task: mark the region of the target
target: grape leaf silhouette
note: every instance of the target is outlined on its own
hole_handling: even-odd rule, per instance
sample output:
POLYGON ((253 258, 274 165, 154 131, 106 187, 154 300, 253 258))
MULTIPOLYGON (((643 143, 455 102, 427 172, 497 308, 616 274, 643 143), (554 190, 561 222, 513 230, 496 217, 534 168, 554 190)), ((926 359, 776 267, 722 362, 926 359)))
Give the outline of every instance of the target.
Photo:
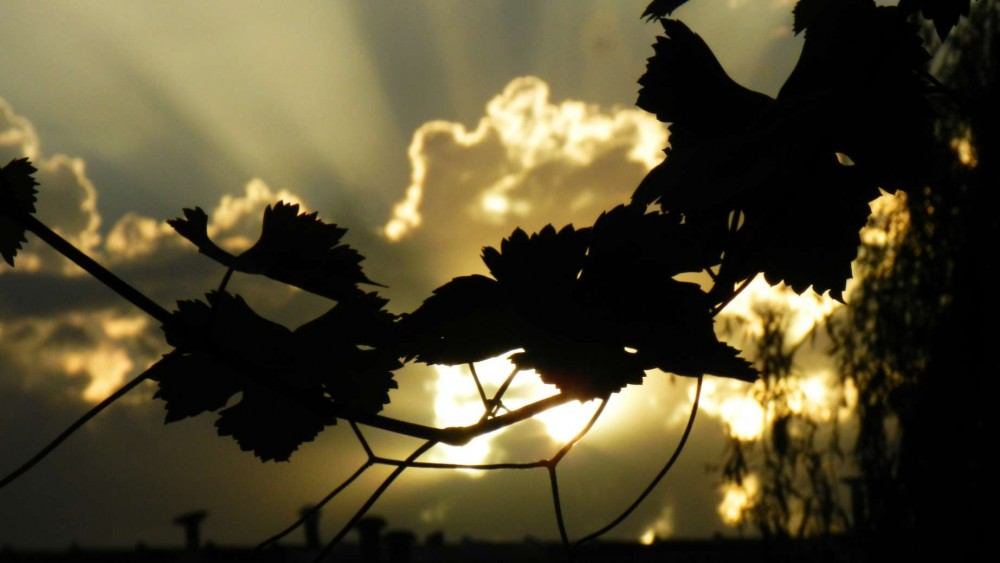
POLYGON ((717 239, 729 237, 713 297, 718 303, 740 282, 762 272, 770 284, 783 281, 799 293, 810 287, 840 299, 860 240, 858 233, 869 215, 868 202, 880 196, 876 187, 897 188, 913 186, 922 173, 911 161, 923 153, 930 126, 926 83, 921 72, 927 58, 915 30, 896 9, 876 8, 870 0, 846 0, 830 3, 819 1, 798 5, 797 20, 807 34, 799 62, 775 100, 747 90, 731 81, 705 43, 680 22, 661 20, 668 37, 658 39, 642 79, 639 106, 671 122, 671 147, 667 158, 647 175, 633 194, 635 204, 658 203, 663 211, 683 214, 685 222, 717 239), (856 165, 848 167, 838 161, 837 154, 846 154, 856 165))
POLYGON ((402 367, 393 337, 395 316, 383 309, 388 301, 374 293, 364 293, 354 298, 342 300, 325 314, 295 329, 293 336, 298 375, 303 381, 319 383, 328 397, 332 400, 339 414, 378 413, 389 400, 388 391, 397 387, 392 372, 402 367))
POLYGON ((626 215, 643 212, 622 207, 602 216, 591 230, 566 227, 557 232, 551 225, 530 236, 518 228, 501 243, 500 249, 485 248, 482 256, 494 279, 483 276, 459 277, 439 288, 419 309, 401 319, 405 356, 427 363, 458 364, 483 360, 508 350, 522 348, 510 357, 518 368, 536 370, 544 382, 556 385, 564 393, 582 400, 610 395, 627 385, 641 383, 645 370, 658 368, 682 375, 713 374, 752 380, 757 373, 731 349, 715 339, 706 295, 695 285, 675 281, 670 276, 686 268, 693 251, 679 248, 673 260, 649 249, 648 235, 662 241, 677 225, 673 218, 653 215, 623 233, 616 229, 626 215))
POLYGON ((0 255, 10 266, 14 266, 14 259, 23 242, 27 241, 25 234, 25 228, 14 214, 3 212, 4 207, 13 209, 15 213, 35 214, 36 188, 38 184, 31 175, 37 171, 27 158, 13 160, 0 170, 0 219, 0 255))
POLYGON ((337 415, 378 412, 388 400, 388 390, 396 386, 391 371, 400 367, 395 350, 383 345, 394 317, 382 309, 386 301, 371 293, 341 301, 324 315, 293 332, 256 314, 243 299, 225 292, 211 292, 206 301, 182 301, 164 329, 168 342, 177 348, 149 369, 149 377, 160 385, 155 397, 167 401, 166 423, 208 412, 218 411, 217 427, 219 434, 233 436, 243 450, 252 451, 263 460, 287 460, 300 444, 312 440, 324 427, 335 424, 337 415), (241 399, 234 406, 223 408, 238 393, 241 399))
POLYGON ((787 118, 795 118, 812 132, 810 142, 820 148, 845 154, 869 173, 880 186, 888 190, 914 188, 926 174, 925 164, 929 162, 932 114, 927 97, 932 85, 924 68, 930 59, 916 25, 907 21, 905 12, 895 7, 876 7, 872 0, 803 0, 797 8, 808 2, 817 4, 817 13, 809 18, 795 18, 805 31, 805 42, 799 60, 779 93, 777 100, 787 118))
POLYGON ((680 6, 687 2, 687 0, 653 0, 645 9, 641 16, 641 18, 651 21, 658 18, 663 18, 670 14, 680 6))
POLYGON ((659 21, 668 35, 655 38, 654 55, 647 61, 647 70, 639 80, 640 88, 636 106, 654 114, 661 122, 669 122, 671 152, 678 148, 683 151, 711 139, 745 129, 759 117, 762 111, 769 107, 770 97, 743 87, 729 77, 704 40, 679 21, 664 19, 659 21))
POLYGON ((337 300, 349 297, 360 292, 356 284, 380 285, 368 279, 364 274, 360 264, 363 258, 358 252, 340 241, 346 230, 334 224, 327 224, 318 218, 316 213, 299 213, 299 205, 279 202, 273 206, 268 206, 263 213, 261 236, 253 246, 238 256, 233 256, 211 241, 207 232, 208 216, 201 208, 184 209, 184 217, 167 221, 179 234, 197 246, 200 252, 237 271, 254 274, 260 274, 322 296, 337 300))

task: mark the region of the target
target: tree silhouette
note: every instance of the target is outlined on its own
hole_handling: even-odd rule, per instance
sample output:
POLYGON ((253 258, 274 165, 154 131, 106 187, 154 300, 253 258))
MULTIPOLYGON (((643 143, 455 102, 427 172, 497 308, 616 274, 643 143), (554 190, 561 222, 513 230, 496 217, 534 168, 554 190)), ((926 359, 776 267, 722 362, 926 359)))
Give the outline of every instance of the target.
MULTIPOLYGON (((732 441, 721 469, 724 480, 737 483, 753 471, 764 482, 746 517, 763 535, 830 534, 830 527, 818 525, 833 515, 840 521, 835 529, 852 531, 869 556, 915 554, 928 545, 959 538, 948 550, 973 554, 986 542, 986 523, 977 513, 986 493, 986 453, 976 437, 987 429, 988 397, 977 391, 996 370, 989 357, 986 328, 1000 312, 994 303, 976 298, 993 272, 992 262, 982 260, 985 241, 995 240, 999 223, 987 210, 995 203, 996 173, 992 166, 998 124, 988 109, 996 95, 997 31, 1000 27, 1000 8, 995 1, 976 3, 967 21, 936 49, 938 75, 952 94, 937 105, 934 140, 923 188, 897 194, 896 203, 869 219, 871 228, 881 234, 863 245, 856 264, 860 276, 846 308, 828 322, 843 385, 857 390, 856 427, 849 442, 835 419, 826 425, 829 439, 815 442, 814 422, 776 415, 759 445, 732 441), (823 503, 824 492, 846 478, 852 485, 850 502, 823 503), (821 460, 827 473, 818 480, 805 479, 809 458, 821 460), (788 424, 798 422, 798 432, 789 435, 788 424)), ((780 318, 767 311, 757 351, 767 391, 759 400, 779 412, 784 397, 770 393, 782 376, 791 376, 794 351, 782 346, 780 318)))
MULTIPOLYGON (((899 7, 876 7, 872 0, 801 0, 794 9, 794 31, 806 34, 801 59, 774 100, 732 82, 699 35, 666 15, 684 1, 653 2, 643 14, 664 27, 640 83, 638 105, 670 124, 671 140, 666 159, 637 186, 630 204, 607 211, 591 227, 548 226, 531 235, 519 229, 481 256, 492 276, 460 276, 437 289, 417 310, 397 318, 384 310, 386 300, 359 287, 376 285, 362 272, 362 254, 340 242, 345 230, 280 201, 263 213, 261 239, 247 251, 234 257, 208 239, 206 214, 197 208, 168 223, 202 252, 226 268, 219 285, 202 300, 180 301, 170 313, 75 249, 34 217, 34 170, 25 159, 12 161, 0 173, 0 252, 11 265, 28 229, 161 323, 172 352, 84 417, 79 425, 145 379, 157 382, 168 422, 213 412, 219 435, 228 436, 263 460, 286 460, 301 445, 340 420, 350 424, 369 459, 323 503, 375 463, 396 467, 327 548, 338 542, 406 467, 547 470, 562 541, 570 545, 560 506, 556 466, 589 429, 613 394, 654 368, 697 379, 699 392, 705 374, 750 381, 758 372, 713 334, 714 317, 760 273, 771 284, 783 282, 800 294, 809 288, 841 298, 877 188, 920 190, 927 174, 932 135, 930 95, 943 89, 925 69, 928 56, 909 17, 920 9, 946 34, 961 10, 958 4, 943 10, 937 2, 903 2, 899 7), (600 406, 585 429, 546 461, 475 466, 422 463, 418 458, 437 443, 459 445, 568 401, 600 399, 600 406), (484 401, 481 421, 467 427, 435 428, 380 415, 402 360, 447 365, 469 364, 484 401), (241 297, 226 290, 233 273, 267 276, 337 302, 328 312, 293 330, 259 316, 241 297), (511 378, 531 368, 560 392, 515 410, 505 410, 502 400, 511 378), (366 425, 427 441, 409 456, 399 461, 376 455, 363 435, 366 425), (515 370, 493 397, 486 397, 475 375, 474 363, 514 349, 515 370), (712 280, 702 285, 677 280, 693 274, 712 280)), ((688 437, 698 405, 697 396, 685 431, 663 469, 644 492, 607 526, 578 540, 594 539, 628 516, 672 466, 688 437)), ((8 484, 67 436, 68 432, 0 484, 8 484)))

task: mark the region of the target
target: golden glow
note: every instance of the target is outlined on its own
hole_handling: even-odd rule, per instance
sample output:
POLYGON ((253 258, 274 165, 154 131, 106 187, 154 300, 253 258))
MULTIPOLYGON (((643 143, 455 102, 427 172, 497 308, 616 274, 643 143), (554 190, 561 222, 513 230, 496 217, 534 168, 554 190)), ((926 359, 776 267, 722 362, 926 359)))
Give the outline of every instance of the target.
POLYGON ((743 521, 746 513, 752 508, 759 490, 759 479, 754 475, 750 475, 743 479, 742 486, 732 483, 728 483, 722 487, 723 498, 717 509, 724 523, 731 526, 736 525, 743 521))
POLYGON ((661 511, 655 520, 646 529, 639 539, 640 543, 644 545, 650 545, 656 542, 673 536, 674 530, 674 509, 672 505, 667 505, 661 511))
POLYGON ((902 236, 909 227, 909 214, 907 210, 907 202, 905 193, 899 191, 895 194, 884 193, 870 204, 872 214, 867 224, 861 231, 861 240, 865 245, 883 247, 902 236))
POLYGON ((827 294, 819 295, 809 289, 799 295, 782 283, 774 286, 769 285, 762 275, 758 275, 743 292, 734 299, 721 313, 720 318, 736 318, 744 322, 746 333, 748 337, 760 337, 763 329, 759 321, 759 315, 755 312, 762 307, 771 307, 784 311, 788 319, 787 336, 789 344, 798 344, 820 323, 842 305, 827 294))
POLYGON ((731 437, 744 441, 754 441, 760 439, 770 416, 753 396, 754 389, 759 389, 763 383, 757 382, 751 387, 735 381, 710 378, 704 381, 702 395, 700 402, 700 411, 722 420, 726 433, 731 437))
POLYGON ((763 435, 766 416, 764 409, 757 401, 750 397, 732 397, 723 401, 719 408, 719 415, 724 422, 730 436, 743 441, 756 441, 763 435))
POLYGON ((585 403, 574 401, 535 416, 535 418, 544 424, 548 435, 557 442, 566 442, 578 434, 585 426, 592 416, 599 403, 596 399, 585 403))
POLYGON ((148 318, 144 316, 132 316, 128 317, 108 317, 101 320, 101 326, 105 334, 110 338, 117 340, 136 336, 142 333, 149 324, 148 318))
POLYGON ((99 402, 116 390, 124 381, 126 376, 133 369, 133 363, 126 351, 116 347, 107 345, 102 345, 95 349, 77 352, 69 352, 64 354, 61 361, 64 371, 69 375, 85 374, 90 377, 90 382, 83 392, 84 400, 94 403, 99 402))
MULTIPOLYGON (((435 366, 437 377, 433 384, 435 425, 440 427, 469 425, 478 422, 484 414, 484 406, 468 366, 435 366)), ((535 419, 543 424, 547 435, 555 442, 565 442, 577 434, 587 424, 597 406, 597 400, 582 404, 574 401, 537 415, 535 419)), ((464 446, 458 447, 440 446, 429 452, 428 459, 437 462, 464 464, 480 464, 490 462, 494 453, 491 442, 507 430, 502 429, 487 435, 482 436, 464 446)), ((558 390, 553 386, 542 383, 535 371, 523 371, 518 373, 501 401, 509 409, 515 409, 540 399, 556 394, 558 390)), ((512 352, 476 363, 475 368, 487 396, 491 398, 515 368, 508 358, 512 352)), ((475 476, 481 472, 470 472, 475 476)))
POLYGON ((956 152, 960 163, 965 166, 971 168, 975 168, 978 164, 978 154, 976 149, 971 140, 971 136, 967 135, 963 137, 953 139, 950 144, 952 149, 956 152))

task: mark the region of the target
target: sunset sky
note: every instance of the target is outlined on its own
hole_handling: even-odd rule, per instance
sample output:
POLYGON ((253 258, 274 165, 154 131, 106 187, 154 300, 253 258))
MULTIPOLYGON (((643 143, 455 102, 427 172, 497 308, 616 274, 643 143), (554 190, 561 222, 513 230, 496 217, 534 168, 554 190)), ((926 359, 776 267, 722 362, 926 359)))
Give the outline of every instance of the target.
MULTIPOLYGON (((547 224, 589 226, 601 211, 625 202, 647 170, 661 160, 666 128, 634 105, 639 78, 660 26, 638 19, 647 1, 450 1, 422 2, 5 2, 0 27, 0 162, 27 155, 39 169, 38 217, 165 307, 213 289, 223 272, 163 223, 186 207, 200 206, 211 214, 213 237, 234 249, 245 248, 256 239, 263 206, 285 198, 349 229, 346 241, 362 253, 367 276, 383 284, 393 313, 412 311, 434 289, 455 276, 486 272, 478 254, 519 226, 534 231, 547 224)), ((0 545, 28 547, 179 545, 182 535, 170 522, 178 513, 207 508, 204 536, 219 544, 248 544, 262 540, 289 523, 301 507, 318 500, 362 463, 365 455, 344 424, 329 429, 285 463, 261 463, 229 439, 216 436, 210 415, 163 427, 164 408, 149 384, 105 412, 36 469, 0 493, 0 545)), ((14 269, 0 264, 0 474, 12 470, 87 409, 168 351, 157 324, 30 237, 14 269)), ((691 406, 692 382, 649 371, 644 384, 613 396, 598 425, 559 467, 569 535, 576 538, 604 524, 632 500, 672 452, 691 406)), ((411 469, 373 509, 396 527, 489 539, 557 538, 545 471, 476 474, 411 469)), ((611 537, 698 537, 737 532, 722 522, 718 477, 705 469, 720 460, 726 421, 751 408, 742 398, 750 386, 708 378, 702 411, 681 461, 645 504, 611 537)), ((774 95, 793 66, 802 42, 791 34, 791 0, 698 0, 674 13, 707 41, 732 77, 750 88, 774 95)), ((475 422, 475 386, 461 369, 409 365, 399 372, 387 415, 440 426, 475 422)), ((565 410, 473 444, 461 451, 435 450, 427 460, 530 461, 551 455, 595 407, 571 405, 565 410)), ((292 327, 323 313, 330 303, 279 284, 239 278, 232 285, 263 315, 292 327)), ((323 511, 323 530, 328 538, 388 472, 379 467, 323 511)), ((830 303, 808 294, 795 302, 802 325, 830 310, 830 303)), ((372 431, 373 443, 382 454, 404 456, 418 445, 372 431)), ((816 366, 810 401, 835 410, 837 402, 824 395, 824 369, 816 366)), ((513 396, 551 393, 526 374, 513 396)), ((756 287, 731 312, 749 311, 749 297, 769 298, 756 287)), ((507 375, 501 359, 482 368, 483 374, 507 375)))

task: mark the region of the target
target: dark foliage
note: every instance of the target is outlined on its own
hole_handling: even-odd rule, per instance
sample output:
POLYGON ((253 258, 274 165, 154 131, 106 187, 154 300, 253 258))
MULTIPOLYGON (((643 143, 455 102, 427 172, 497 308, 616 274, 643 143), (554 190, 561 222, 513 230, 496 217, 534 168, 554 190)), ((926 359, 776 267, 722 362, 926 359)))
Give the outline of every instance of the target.
MULTIPOLYGON (((35 213, 36 189, 37 183, 32 176, 36 170, 26 158, 13 160, 0 170, 0 210, 12 209, 19 213, 31 215, 35 213)), ((24 226, 13 213, 0 212, 0 255, 10 266, 14 267, 14 259, 23 242, 26 242, 24 226)))
POLYGON ((352 296, 359 291, 356 286, 360 283, 377 285, 365 276, 360 265, 363 258, 357 251, 339 242, 346 230, 334 224, 326 224, 318 218, 316 213, 299 213, 299 205, 280 202, 264 210, 261 237, 252 247, 238 256, 233 256, 212 242, 208 234, 208 217, 201 208, 184 209, 185 217, 167 221, 177 232, 197 246, 200 252, 236 271, 252 274, 259 274, 334 300, 352 296))

